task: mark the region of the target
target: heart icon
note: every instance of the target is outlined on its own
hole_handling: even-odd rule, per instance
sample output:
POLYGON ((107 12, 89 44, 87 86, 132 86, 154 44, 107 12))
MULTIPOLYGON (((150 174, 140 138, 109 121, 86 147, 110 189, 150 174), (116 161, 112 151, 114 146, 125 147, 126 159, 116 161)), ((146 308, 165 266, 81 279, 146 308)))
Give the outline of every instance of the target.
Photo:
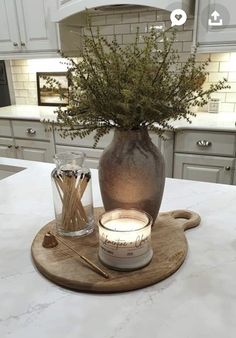
POLYGON ((182 16, 181 14, 176 14, 175 17, 178 21, 181 20, 182 16))

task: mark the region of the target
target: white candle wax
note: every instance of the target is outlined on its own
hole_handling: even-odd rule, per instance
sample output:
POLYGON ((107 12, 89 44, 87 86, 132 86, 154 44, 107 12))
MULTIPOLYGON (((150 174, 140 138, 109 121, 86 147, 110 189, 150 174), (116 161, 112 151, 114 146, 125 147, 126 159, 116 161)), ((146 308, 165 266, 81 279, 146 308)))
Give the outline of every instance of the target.
POLYGON ((135 219, 125 218, 119 218, 121 219, 111 220, 107 222, 106 221, 105 227, 111 230, 124 231, 128 231, 137 230, 143 228, 145 225, 145 223, 146 222, 135 219))

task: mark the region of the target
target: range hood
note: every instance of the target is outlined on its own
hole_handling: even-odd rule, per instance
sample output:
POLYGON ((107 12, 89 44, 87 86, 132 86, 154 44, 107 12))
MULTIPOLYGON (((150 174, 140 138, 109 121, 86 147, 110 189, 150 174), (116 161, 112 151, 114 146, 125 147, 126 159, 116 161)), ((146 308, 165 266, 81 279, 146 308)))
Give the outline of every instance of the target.
POLYGON ((191 9, 194 4, 194 0, 149 0, 144 2, 144 0, 125 0, 126 4, 120 4, 118 0, 62 0, 59 1, 60 5, 57 11, 55 9, 55 14, 54 21, 57 21, 60 33, 61 49, 66 56, 82 56, 82 51, 83 29, 87 24, 86 9, 91 13, 108 15, 121 12, 131 13, 136 11, 140 11, 146 9, 150 10, 151 9, 155 10, 157 9, 166 10, 170 12, 175 9, 180 8, 185 10, 187 14, 191 13, 191 9))
POLYGON ((171 11, 174 9, 180 8, 186 11, 188 14, 192 12, 194 5, 195 0, 146 0, 148 1, 140 0, 125 0, 124 4, 120 3, 120 0, 60 0, 58 7, 55 11, 53 17, 53 21, 60 22, 68 18, 77 14, 85 11, 86 9, 94 11, 104 12, 114 12, 122 10, 131 12, 146 7, 171 11))
POLYGON ((122 4, 119 4, 115 5, 106 5, 94 8, 95 9, 91 9, 96 13, 97 11, 97 13, 102 12, 102 13, 111 12, 116 12, 123 11, 121 12, 127 11, 129 12, 147 8, 147 6, 140 5, 122 4))

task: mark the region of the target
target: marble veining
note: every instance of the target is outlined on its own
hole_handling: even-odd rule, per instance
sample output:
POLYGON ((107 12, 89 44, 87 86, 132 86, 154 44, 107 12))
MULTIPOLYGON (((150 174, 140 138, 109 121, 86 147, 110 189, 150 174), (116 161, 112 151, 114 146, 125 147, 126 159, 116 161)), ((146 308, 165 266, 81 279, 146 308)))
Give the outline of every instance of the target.
MULTIPOLYGON (((0 181, 0 224, 1 228, 0 245, 0 338, 65 338, 94 338, 171 338, 175 337, 188 338, 235 338, 236 298, 236 225, 235 221, 236 187, 224 185, 171 179, 167 179, 161 211, 189 208, 197 212, 203 217, 200 226, 186 233, 189 245, 189 251, 185 262, 175 274, 158 284, 139 290, 118 294, 90 294, 64 289, 50 282, 35 269, 31 259, 30 249, 33 238, 39 229, 54 217, 50 177, 50 173, 54 165, 50 164, 11 159, 0 158, 0 164, 22 166, 28 168, 0 181)), ((92 171, 94 206, 101 206, 101 200, 96 169, 92 171)))

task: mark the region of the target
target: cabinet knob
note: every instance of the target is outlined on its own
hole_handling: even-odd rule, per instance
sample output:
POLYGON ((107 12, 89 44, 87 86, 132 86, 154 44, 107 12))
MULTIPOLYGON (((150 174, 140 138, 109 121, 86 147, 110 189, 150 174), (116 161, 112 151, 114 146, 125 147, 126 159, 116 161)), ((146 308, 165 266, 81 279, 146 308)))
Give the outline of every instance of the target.
POLYGON ((211 146, 213 144, 209 141, 205 140, 200 140, 196 142, 196 145, 199 147, 206 148, 211 146))
POLYGON ((15 149, 19 149, 19 146, 15 146, 15 149))
POLYGON ((36 134, 36 130, 35 130, 32 128, 27 128, 26 133, 27 131, 27 134, 31 135, 35 135, 36 134))
POLYGON ((21 42, 21 46, 24 47, 27 45, 23 42, 21 42))
POLYGON ((18 43, 17 42, 13 42, 13 46, 16 47, 18 46, 18 43))
POLYGON ((230 166, 226 166, 225 169, 226 171, 230 171, 231 169, 231 167, 230 166))
POLYGON ((9 149, 13 147, 12 145, 8 145, 8 147, 9 149))

